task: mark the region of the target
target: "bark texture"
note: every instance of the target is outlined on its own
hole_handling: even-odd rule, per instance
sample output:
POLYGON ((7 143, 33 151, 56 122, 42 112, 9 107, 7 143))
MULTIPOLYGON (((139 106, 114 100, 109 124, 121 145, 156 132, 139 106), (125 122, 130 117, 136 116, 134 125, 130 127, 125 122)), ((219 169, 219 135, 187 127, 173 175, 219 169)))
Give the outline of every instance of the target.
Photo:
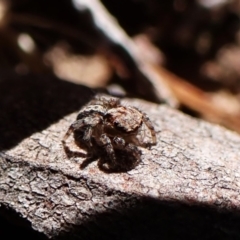
MULTIPOLYGON (((57 237, 83 239, 173 239, 181 236, 187 239, 206 239, 215 237, 219 239, 239 239, 240 235, 239 211, 240 201, 240 154, 239 150, 240 142, 240 136, 225 129, 187 116, 166 106, 154 104, 135 99, 123 99, 124 104, 136 106, 148 114, 153 123, 157 133, 158 144, 149 150, 142 148, 142 161, 136 168, 128 172, 120 173, 104 173, 98 168, 96 160, 81 171, 80 166, 85 157, 68 158, 62 147, 61 140, 69 126, 75 119, 77 115, 77 110, 93 96, 91 89, 50 78, 39 79, 27 77, 22 82, 11 77, 6 82, 2 81, 0 91, 1 112, 0 123, 2 136, 0 146, 1 151, 0 160, 0 201, 1 205, 12 209, 28 220, 34 229, 50 237, 57 237)), ((76 151, 81 151, 72 141, 69 146, 76 151)))

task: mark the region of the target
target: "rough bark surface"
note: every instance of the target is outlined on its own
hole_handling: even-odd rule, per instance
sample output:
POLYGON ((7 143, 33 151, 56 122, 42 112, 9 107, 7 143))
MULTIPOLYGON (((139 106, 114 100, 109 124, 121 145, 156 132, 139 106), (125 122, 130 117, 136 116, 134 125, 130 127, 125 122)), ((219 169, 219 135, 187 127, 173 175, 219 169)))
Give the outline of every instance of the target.
MULTIPOLYGON (((183 236, 187 239, 206 239, 214 237, 221 239, 238 239, 240 235, 239 224, 240 188, 240 136, 223 128, 190 117, 163 105, 157 105, 139 100, 125 99, 124 103, 138 107, 149 115, 157 132, 158 144, 150 150, 142 149, 142 161, 135 169, 124 173, 104 173, 98 168, 96 160, 81 171, 79 167, 84 158, 68 158, 62 147, 61 140, 69 126, 75 119, 77 115, 77 111, 91 96, 91 90, 62 81, 36 79, 32 81, 25 79, 23 85, 13 79, 1 83, 1 99, 2 109, 0 121, 2 136, 0 162, 0 202, 3 206, 13 209, 32 224, 33 228, 49 237, 59 236, 80 239, 153 239, 170 239, 183 236), (5 88, 12 89, 18 84, 13 96, 7 92, 5 88), (7 116, 11 113, 16 124, 12 125, 7 116), (29 126, 24 130, 21 126, 29 126), (17 104, 10 105, 11 101, 17 104)), ((76 150, 80 150, 71 142, 71 147, 76 150)))

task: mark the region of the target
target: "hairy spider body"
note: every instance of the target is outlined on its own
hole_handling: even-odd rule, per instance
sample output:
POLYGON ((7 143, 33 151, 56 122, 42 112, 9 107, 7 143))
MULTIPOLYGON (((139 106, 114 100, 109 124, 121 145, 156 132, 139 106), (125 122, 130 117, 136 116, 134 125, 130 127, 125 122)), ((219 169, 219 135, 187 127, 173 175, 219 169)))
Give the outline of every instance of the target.
POLYGON ((138 146, 146 147, 148 144, 136 137, 141 133, 143 125, 150 131, 152 139, 151 145, 156 145, 156 135, 152 124, 146 114, 134 107, 127 107, 120 104, 120 100, 116 98, 106 99, 108 98, 94 98, 88 105, 81 109, 77 117, 76 121, 71 124, 63 139, 63 144, 65 145, 67 139, 71 133, 78 133, 81 135, 76 139, 81 144, 85 145, 89 153, 92 149, 92 155, 96 154, 104 156, 107 160, 105 161, 108 169, 113 168, 111 169, 121 166, 121 162, 127 162, 122 158, 131 158, 131 163, 134 158, 138 162, 140 158, 140 152, 137 147, 138 146), (123 157, 116 156, 120 153, 123 157))

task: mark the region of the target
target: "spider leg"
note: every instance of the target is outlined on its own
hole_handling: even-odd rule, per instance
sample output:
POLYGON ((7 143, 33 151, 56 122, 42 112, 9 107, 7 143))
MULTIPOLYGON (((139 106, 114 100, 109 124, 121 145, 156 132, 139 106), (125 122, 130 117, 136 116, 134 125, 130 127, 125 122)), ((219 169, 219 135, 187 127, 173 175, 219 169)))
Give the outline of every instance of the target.
POLYGON ((77 121, 73 122, 64 136, 62 142, 65 143, 68 138, 71 134, 73 132, 78 129, 81 129, 85 124, 83 120, 81 119, 79 120, 75 120, 77 121))
POLYGON ((151 121, 145 113, 139 110, 137 111, 140 111, 142 113, 143 117, 143 121, 146 125, 150 131, 151 132, 152 140, 152 145, 156 145, 157 142, 155 130, 153 126, 151 121))
POLYGON ((102 134, 99 140, 100 142, 100 146, 102 146, 105 150, 107 154, 112 162, 112 163, 114 166, 116 162, 116 158, 114 150, 112 144, 111 140, 106 134, 102 134))
POLYGON ((92 135, 93 130, 92 126, 88 126, 84 132, 83 140, 84 142, 89 148, 92 147, 91 137, 92 135))
POLYGON ((124 139, 120 137, 114 137, 113 139, 114 147, 116 147, 116 148, 121 150, 125 150, 130 153, 133 154, 136 159, 139 159, 140 157, 140 152, 139 150, 134 144, 130 143, 126 143, 124 139))

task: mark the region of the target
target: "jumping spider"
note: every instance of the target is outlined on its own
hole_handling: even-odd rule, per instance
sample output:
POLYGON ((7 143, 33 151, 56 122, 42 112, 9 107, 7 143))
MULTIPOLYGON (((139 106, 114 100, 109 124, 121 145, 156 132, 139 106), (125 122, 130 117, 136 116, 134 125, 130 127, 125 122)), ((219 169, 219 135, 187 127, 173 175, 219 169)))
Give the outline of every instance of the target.
POLYGON ((107 170, 125 169, 132 168, 140 159, 140 152, 137 147, 138 146, 145 147, 156 144, 156 134, 153 126, 146 114, 134 107, 127 107, 120 104, 120 100, 116 98, 112 98, 108 99, 104 97, 95 98, 79 112, 76 121, 73 122, 66 133, 62 141, 65 148, 66 146, 66 140, 73 132, 75 139, 79 146, 84 146, 90 154, 92 156, 99 156, 101 161, 99 166, 107 170), (151 135, 151 143, 146 143, 137 136, 143 134, 143 127, 147 128, 151 135))

